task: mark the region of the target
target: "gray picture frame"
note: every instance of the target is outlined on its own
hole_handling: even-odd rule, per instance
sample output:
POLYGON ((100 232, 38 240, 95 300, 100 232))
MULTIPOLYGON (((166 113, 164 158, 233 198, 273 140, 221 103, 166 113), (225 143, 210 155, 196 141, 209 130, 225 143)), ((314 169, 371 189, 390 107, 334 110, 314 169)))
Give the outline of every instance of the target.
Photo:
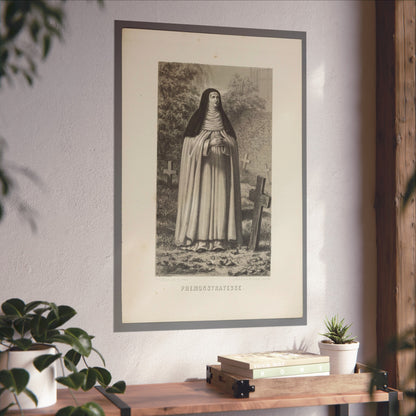
MULTIPOLYGON (((306 38, 306 32, 239 28, 124 21, 115 21, 114 100, 114 269, 114 328, 115 332, 128 331, 148 331, 194 329, 257 327, 307 325, 307 296, 306 197, 306 38), (191 282, 193 275, 175 277, 170 282, 168 274, 156 276, 156 268, 149 267, 145 273, 138 271, 141 269, 140 260, 137 261, 137 276, 135 266, 125 260, 125 252, 133 236, 143 232, 140 222, 132 221, 126 201, 131 193, 141 188, 139 174, 134 187, 125 184, 132 182, 125 176, 132 176, 125 167, 128 163, 133 166, 132 162, 126 162, 125 137, 127 131, 125 109, 135 105, 134 100, 140 100, 141 94, 136 94, 131 101, 126 101, 126 92, 131 90, 125 86, 127 69, 124 59, 126 38, 123 34, 127 31, 140 39, 140 34, 146 34, 147 39, 154 37, 175 34, 181 43, 182 34, 195 40, 202 36, 221 50, 221 40, 244 42, 245 39, 263 42, 266 47, 272 48, 267 51, 270 55, 279 53, 273 47, 273 40, 279 40, 284 45, 283 50, 290 50, 290 42, 286 46, 286 41, 296 41, 296 50, 294 55, 299 54, 294 61, 298 62, 299 75, 296 79, 296 90, 299 96, 298 105, 293 106, 296 112, 296 129, 299 133, 295 136, 297 141, 294 167, 296 179, 296 213, 297 235, 295 239, 297 245, 298 255, 295 260, 297 273, 296 289, 292 289, 298 301, 297 311, 293 315, 283 313, 281 309, 274 315, 272 310, 269 317, 262 315, 256 306, 250 317, 241 309, 241 319, 235 307, 241 308, 241 301, 235 299, 239 298, 230 292, 217 301, 223 303, 229 297, 233 299, 229 307, 235 310, 228 316, 219 316, 212 319, 210 313, 207 319, 195 312, 194 307, 187 316, 179 313, 180 319, 168 319, 179 305, 175 305, 175 296, 170 296, 169 304, 151 300, 155 293, 165 290, 165 286, 177 286, 176 292, 200 288, 199 299, 204 299, 209 294, 203 293, 210 286, 208 274, 205 278, 199 277, 197 282, 191 282), (134 279, 148 282, 158 278, 162 285, 155 288, 145 288, 150 296, 143 295, 139 281, 131 285, 138 294, 137 302, 132 290, 124 287, 125 281, 134 280, 130 275, 135 275, 134 279), (135 312, 127 320, 125 310, 128 303, 135 312), (157 317, 153 319, 151 308, 157 309, 157 317), (166 307, 165 315, 159 311, 166 307), (140 313, 140 302, 144 305, 140 313), (125 277, 126 272, 130 273, 129 277, 125 277)), ((226 291, 235 290, 230 288, 250 284, 250 288, 257 284, 261 285, 277 277, 270 265, 269 274, 264 276, 235 276, 230 281, 226 290, 224 283, 218 283, 226 291)), ((275 301, 277 306, 284 295, 277 289, 274 297, 267 298, 269 305, 275 301)), ((157 181, 158 161, 151 166, 157 181)), ((137 66, 147 65, 149 61, 139 59, 137 66)), ((167 62, 173 62, 172 53, 167 51, 167 62)), ((146 217, 154 221, 156 230, 157 214, 146 217)), ((146 148, 137 146, 136 152, 146 152, 146 148)), ((271 188, 269 193, 273 199, 272 207, 276 200, 271 188)), ((286 212, 290 202, 285 198, 286 209, 281 212, 286 212)), ((142 75, 138 83, 147 83, 142 75)), ((144 196, 149 203, 151 192, 144 196)), ((274 129, 276 124, 276 117, 272 116, 274 129)), ((215 308, 216 297, 213 297, 212 307, 215 308)), ((139 131, 130 137, 141 136, 139 131)), ((292 71, 290 67, 285 69, 286 73, 292 71)), ((285 170, 289 178, 293 174, 285 170)), ((273 237, 273 228, 270 239, 276 241, 273 237)), ((274 138, 274 134, 270 139, 272 144, 274 138)), ((271 264, 273 264, 273 255, 271 255, 271 264)), ((146 240, 146 235, 139 237, 146 240)), ((223 279, 231 279, 229 275, 223 279)), ((177 303, 183 303, 179 298, 177 303)), ((245 305, 251 310, 251 305, 245 305)), ((156 107, 151 111, 157 112, 156 107)), ((129 149, 128 154, 134 153, 129 149)), ((199 62, 201 66, 207 64, 199 62)), ((260 61, 258 67, 263 66, 260 61)), ((244 298, 245 302, 251 298, 244 298)), ((134 64, 129 65, 134 69, 134 64)), ((140 199, 136 194, 136 200, 140 199)), ((195 302, 190 305, 199 304, 195 302)))

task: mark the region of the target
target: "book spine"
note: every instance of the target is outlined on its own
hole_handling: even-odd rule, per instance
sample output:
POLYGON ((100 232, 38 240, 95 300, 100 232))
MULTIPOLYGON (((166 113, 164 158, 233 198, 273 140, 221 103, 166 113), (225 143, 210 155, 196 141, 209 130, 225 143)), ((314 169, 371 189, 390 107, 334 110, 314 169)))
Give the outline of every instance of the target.
POLYGON ((299 365, 276 367, 265 368, 259 369, 245 370, 238 367, 232 366, 226 364, 222 364, 221 369, 226 372, 241 376, 246 377, 253 379, 277 377, 297 376, 304 375, 312 375, 318 373, 324 373, 329 372, 330 368, 329 361, 324 363, 310 364, 303 365, 299 365))
POLYGON ((283 361, 281 360, 271 361, 268 363, 263 362, 259 363, 253 362, 245 362, 236 360, 226 357, 218 356, 218 361, 222 364, 230 365, 244 369, 251 370, 256 369, 271 368, 292 366, 299 365, 321 364, 326 362, 329 363, 329 356, 318 356, 311 358, 302 358, 292 361, 294 362, 283 361))

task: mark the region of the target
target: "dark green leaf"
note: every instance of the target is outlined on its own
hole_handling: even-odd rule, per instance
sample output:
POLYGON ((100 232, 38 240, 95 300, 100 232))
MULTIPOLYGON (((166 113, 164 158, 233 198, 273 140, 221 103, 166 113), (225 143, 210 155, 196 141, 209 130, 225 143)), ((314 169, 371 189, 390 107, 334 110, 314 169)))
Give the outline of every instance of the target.
POLYGON ((48 367, 55 361, 60 358, 62 354, 58 353, 60 354, 45 354, 38 357, 34 359, 33 363, 36 369, 41 372, 42 371, 48 367))
POLYGON ((79 328, 69 328, 64 331, 66 335, 70 337, 72 344, 72 348, 83 356, 87 357, 90 355, 92 347, 91 341, 91 337, 83 330, 79 328))
POLYGON ((6 34, 6 40, 9 41, 16 37, 22 29, 25 22, 25 20, 24 16, 23 16, 16 19, 7 27, 8 30, 6 34))
POLYGON ((9 55, 9 51, 7 49, 3 49, 0 54, 0 59, 1 63, 5 63, 7 60, 9 55))
POLYGON ((85 410, 88 416, 105 416, 105 414, 102 408, 97 404, 93 402, 89 402, 85 404, 80 407, 84 410, 85 410))
POLYGON ((102 409, 99 405, 93 402, 89 402, 81 406, 76 407, 70 406, 63 408, 58 411, 55 416, 106 416, 102 409))
POLYGON ((8 300, 2 304, 1 308, 5 315, 20 317, 24 315, 25 304, 21 299, 15 298, 13 298, 8 300))
POLYGON ((66 323, 68 321, 74 316, 76 315, 76 311, 71 307, 64 305, 62 305, 58 307, 54 306, 56 307, 49 313, 47 317, 48 323, 50 329, 54 329, 59 327, 66 323))
POLYGON ((75 407, 73 406, 68 406, 63 408, 62 408, 54 415, 57 416, 71 416, 73 413, 75 409, 75 407))
POLYGON ((48 324, 47 319, 40 315, 35 315, 32 320, 31 323, 31 333, 36 342, 47 342, 47 336, 48 324))
POLYGON ((81 371, 85 376, 85 380, 83 385, 82 386, 83 391, 87 391, 94 387, 96 383, 97 379, 97 373, 91 368, 86 368, 88 369, 84 369, 81 371))
POLYGON ((10 327, 0 327, 0 339, 12 339, 14 334, 14 330, 10 327))
POLYGON ((44 60, 48 55, 50 50, 51 44, 51 39, 50 35, 45 35, 43 38, 43 54, 42 56, 44 60))
POLYGON ((43 305, 47 305, 47 302, 39 301, 32 301, 27 304, 25 308, 25 313, 28 313, 37 308, 38 306, 43 305))
POLYGON ((14 48, 14 52, 17 57, 18 57, 22 56, 24 52, 23 51, 23 50, 16 46, 14 48))
POLYGON ((25 316, 24 317, 16 319, 14 322, 14 327, 18 333, 22 336, 24 336, 30 329, 31 324, 31 320, 29 317, 25 316))
POLYGON ((4 171, 0 169, 0 180, 2 187, 2 195, 7 195, 10 191, 12 184, 9 178, 5 173, 4 171))
POLYGON ((26 338, 21 338, 23 339, 16 339, 12 341, 13 344, 20 349, 24 350, 28 350, 33 344, 33 343, 30 339, 26 338))
POLYGON ((9 390, 14 393, 19 394, 25 389, 29 381, 29 373, 25 370, 21 368, 14 368, 10 370, 0 370, 0 382, 3 386, 9 390))
POLYGON ((59 377, 56 379, 58 383, 62 384, 74 390, 78 390, 85 382, 86 376, 84 373, 78 372, 80 373, 73 373, 68 376, 64 377, 59 377))
POLYGON ((111 380, 112 377, 110 372, 104 368, 100 367, 93 367, 92 370, 96 373, 96 377, 98 381, 103 387, 107 387, 110 384, 111 380))
POLYGON ((32 76, 27 72, 25 71, 24 70, 23 75, 29 85, 32 86, 33 84, 33 80, 32 76))
POLYGON ((35 18, 31 23, 30 26, 30 33, 33 40, 37 43, 38 37, 39 32, 41 27, 39 23, 35 18))
POLYGON ((121 394, 125 392, 126 387, 126 383, 123 381, 118 381, 112 386, 106 389, 106 392, 116 394, 121 394))
POLYGON ((76 372, 76 367, 80 360, 81 356, 79 353, 72 349, 68 351, 64 357, 64 361, 65 367, 69 370, 73 372, 76 372))
POLYGON ((26 388, 26 389, 23 390, 23 393, 27 396, 34 402, 37 407, 38 403, 38 400, 35 394, 30 390, 26 388))
POLYGON ((407 184, 407 186, 403 199, 403 207, 406 206, 409 201, 411 197, 414 193, 416 189, 416 171, 415 171, 412 176, 409 180, 407 184))
POLYGON ((16 14, 18 14, 20 10, 18 2, 14 1, 16 2, 11 1, 6 3, 6 9, 4 13, 4 19, 7 26, 9 26, 14 21, 16 14))
POLYGON ((67 345, 72 346, 72 339, 71 337, 64 334, 57 333, 57 334, 52 335, 50 338, 52 343, 62 343, 67 345))
POLYGON ((54 337, 60 334, 59 330, 48 330, 46 336, 47 341, 48 339, 48 343, 52 343, 52 341, 53 337, 54 337))

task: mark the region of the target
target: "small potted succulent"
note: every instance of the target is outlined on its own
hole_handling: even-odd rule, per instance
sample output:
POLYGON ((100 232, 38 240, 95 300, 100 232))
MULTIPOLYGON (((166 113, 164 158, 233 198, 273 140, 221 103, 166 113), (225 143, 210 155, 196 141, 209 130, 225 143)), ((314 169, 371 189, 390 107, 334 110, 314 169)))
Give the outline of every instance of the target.
POLYGON ((330 357, 330 374, 350 374, 354 373, 358 354, 359 344, 355 336, 351 336, 348 332, 352 324, 345 324, 344 319, 340 319, 338 316, 334 316, 330 319, 325 319, 326 333, 320 334, 327 338, 318 342, 321 355, 325 355, 330 357))
MULTIPOLYGON (((74 327, 62 328, 77 312, 71 307, 43 301, 35 301, 26 303, 20 299, 13 298, 6 301, 1 305, 0 322, 0 416, 4 415, 12 406, 17 405, 22 413, 26 409, 50 406, 56 402, 56 383, 60 383, 70 389, 87 391, 93 388, 97 383, 111 393, 123 393, 125 389, 125 381, 120 381, 110 386, 112 375, 105 367, 105 362, 102 356, 92 345, 92 336, 82 329, 74 327), (102 367, 88 365, 87 359, 93 351, 103 363, 102 367), (55 365, 60 362, 61 375, 57 378, 55 365), (62 346, 66 351, 65 355, 61 350, 62 346)), ((68 416, 74 413, 81 416, 104 415, 102 408, 98 404, 91 402, 79 407, 75 401, 76 406, 68 406, 58 411, 59 416, 68 416)))

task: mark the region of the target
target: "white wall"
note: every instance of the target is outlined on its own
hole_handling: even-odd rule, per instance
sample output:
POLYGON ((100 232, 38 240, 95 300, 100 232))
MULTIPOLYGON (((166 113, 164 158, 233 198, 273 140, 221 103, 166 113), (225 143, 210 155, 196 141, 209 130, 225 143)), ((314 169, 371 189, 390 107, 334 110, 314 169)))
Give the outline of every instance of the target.
MULTIPOLYGON (((219 352, 278 349, 305 346, 315 353, 325 317, 337 312, 353 323, 353 330, 361 340, 360 360, 365 361, 375 356, 376 282, 375 222, 373 209, 375 153, 375 15, 373 2, 329 1, 200 1, 107 1, 103 11, 93 2, 75 1, 67 3, 67 28, 64 42, 53 46, 50 57, 39 69, 40 77, 32 89, 20 83, 0 90, 0 133, 8 141, 7 161, 34 170, 42 184, 35 184, 17 173, 19 197, 36 211, 37 233, 32 233, 28 225, 16 214, 16 196, 8 204, 5 218, 0 225, 1 302, 10 297, 20 297, 26 300, 43 299, 71 305, 79 312, 74 323, 96 335, 96 347, 106 356, 108 366, 116 379, 123 378, 129 383, 148 383, 182 381, 188 378, 204 377, 205 365, 214 363, 219 352), (307 31, 307 88, 308 325, 299 327, 285 327, 118 333, 113 332, 113 94, 114 23, 115 19, 128 20, 307 31)), ((322 410, 312 408, 292 413, 288 410, 259 412, 265 414, 324 414, 322 410)))

